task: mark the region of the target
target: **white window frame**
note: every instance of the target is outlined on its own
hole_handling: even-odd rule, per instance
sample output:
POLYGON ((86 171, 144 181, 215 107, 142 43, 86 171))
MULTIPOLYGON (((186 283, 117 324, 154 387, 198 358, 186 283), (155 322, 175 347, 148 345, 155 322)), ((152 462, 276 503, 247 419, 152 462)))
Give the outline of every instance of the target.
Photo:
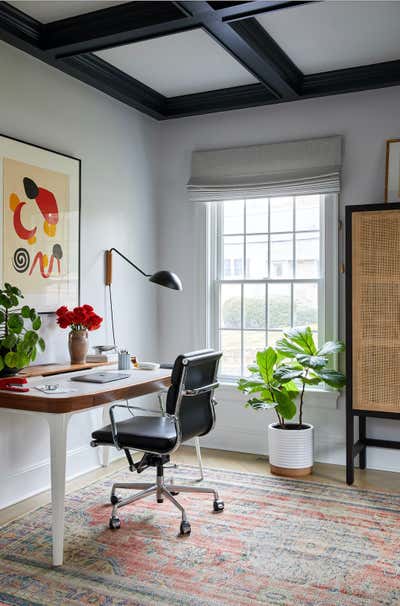
MULTIPOLYGON (((321 217, 320 258, 321 274, 318 293, 319 301, 318 315, 319 339, 320 343, 338 338, 338 285, 339 264, 338 237, 338 216, 339 194, 324 194, 324 202, 321 206, 321 217)), ((206 251, 202 261, 204 281, 204 289, 202 288, 205 298, 199 297, 198 301, 204 300, 203 313, 198 314, 198 320, 203 329, 203 338, 198 335, 197 342, 202 342, 208 347, 219 348, 218 328, 219 306, 218 270, 222 253, 221 214, 222 202, 206 204, 203 217, 204 230, 200 230, 200 236, 204 240, 200 250, 206 251)), ((238 377, 234 376, 221 375, 221 380, 225 383, 234 383, 238 377)))

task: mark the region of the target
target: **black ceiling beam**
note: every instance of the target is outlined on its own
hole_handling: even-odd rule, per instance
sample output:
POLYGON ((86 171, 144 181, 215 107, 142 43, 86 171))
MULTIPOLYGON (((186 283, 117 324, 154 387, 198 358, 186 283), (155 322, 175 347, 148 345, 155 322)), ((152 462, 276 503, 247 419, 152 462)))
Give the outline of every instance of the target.
POLYGON ((44 25, 42 29, 41 44, 43 50, 50 51, 58 58, 96 51, 112 47, 188 30, 199 26, 199 19, 187 17, 171 2, 158 1, 154 2, 135 1, 57 21, 44 25))
MULTIPOLYGON (((57 58, 61 58, 89 52, 94 52, 112 47, 185 31, 202 26, 201 17, 184 12, 173 2, 165 1, 157 2, 135 1, 68 18, 43 25, 40 43, 42 49, 52 53, 57 58)), ((307 0, 289 2, 285 0, 256 0, 252 2, 216 2, 206 3, 206 12, 211 15, 215 4, 215 12, 222 21, 241 20, 260 13, 274 11, 306 3, 307 0)))
POLYGON ((294 7, 300 5, 313 3, 319 0, 269 0, 267 1, 259 0, 244 2, 208 2, 209 5, 218 12, 219 17, 224 21, 230 21, 244 19, 261 14, 294 7))
MULTIPOLYGON (((276 64, 270 51, 271 39, 260 25, 256 32, 254 26, 245 31, 243 22, 231 24, 222 21, 219 14, 205 1, 181 1, 174 3, 184 10, 188 16, 198 17, 201 22, 202 28, 208 32, 215 40, 250 72, 254 75, 270 94, 279 99, 292 99, 298 97, 297 85, 292 77, 289 81, 286 77, 286 70, 282 70, 282 64, 286 56, 280 49, 280 65, 276 64)), ((293 71, 293 64, 288 59, 287 72, 293 71)), ((274 41, 273 48, 276 55, 278 46, 274 41)))
MULTIPOLYGON (((400 85, 400 60, 388 62, 325 72, 304 76, 303 84, 300 99, 314 98, 331 95, 362 91, 400 85)), ((264 87, 258 83, 253 85, 242 86, 170 98, 166 99, 166 118, 174 118, 240 109, 250 107, 280 103, 282 101, 267 94, 264 87)))
POLYGON ((115 68, 110 64, 93 55, 89 55, 58 60, 48 54, 40 48, 40 40, 42 24, 6 2, 0 2, 0 39, 24 51, 50 65, 72 76, 114 98, 157 119, 163 119, 165 112, 167 98, 115 68))

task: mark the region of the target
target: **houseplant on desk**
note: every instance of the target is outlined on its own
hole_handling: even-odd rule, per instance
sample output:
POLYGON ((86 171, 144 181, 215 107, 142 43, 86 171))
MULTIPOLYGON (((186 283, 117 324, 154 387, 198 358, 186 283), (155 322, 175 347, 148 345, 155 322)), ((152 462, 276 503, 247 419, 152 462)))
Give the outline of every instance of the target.
POLYGON ((58 325, 64 329, 70 327, 68 343, 71 361, 71 364, 80 364, 85 363, 89 345, 88 342, 88 331, 98 330, 103 320, 103 319, 95 313, 92 306, 86 304, 70 310, 65 306, 60 307, 56 312, 58 325))
POLYGON ((303 422, 303 410, 306 393, 306 386, 315 386, 324 383, 338 390, 345 385, 345 376, 340 372, 328 367, 330 357, 344 349, 344 344, 339 341, 329 341, 319 348, 315 345, 311 328, 294 328, 284 333, 284 338, 277 342, 275 350, 271 347, 257 354, 256 365, 250 366, 251 377, 239 380, 238 389, 244 393, 252 396, 245 405, 257 410, 274 409, 279 422, 270 424, 268 428, 269 456, 272 473, 289 476, 304 476, 312 472, 313 462, 313 426, 303 422), (298 413, 298 422, 287 423, 298 413))
POLYGON ((45 348, 45 343, 38 333, 41 326, 41 319, 35 310, 27 305, 20 306, 20 301, 24 297, 18 288, 5 282, 3 289, 0 289, 0 376, 4 376, 16 374, 22 368, 28 365, 35 360, 38 348, 43 352, 45 348))

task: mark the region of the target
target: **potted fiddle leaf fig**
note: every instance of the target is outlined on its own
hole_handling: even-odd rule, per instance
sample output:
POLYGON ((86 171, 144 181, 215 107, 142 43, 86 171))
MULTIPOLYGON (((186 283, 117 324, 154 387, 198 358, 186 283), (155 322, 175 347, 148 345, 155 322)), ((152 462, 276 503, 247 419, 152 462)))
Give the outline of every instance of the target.
POLYGON ((344 350, 344 344, 340 341, 329 341, 319 348, 315 345, 311 327, 290 329, 284 333, 284 338, 277 342, 275 350, 271 348, 257 354, 257 365, 248 367, 251 373, 250 379, 240 379, 238 386, 239 390, 252 396, 245 405, 258 409, 274 408, 279 422, 270 424, 268 428, 269 458, 272 473, 293 477, 305 476, 312 472, 313 464, 313 426, 303 422, 303 413, 307 386, 315 386, 324 383, 338 390, 345 385, 346 380, 343 374, 329 366, 332 356, 344 350), (292 421, 298 411, 298 418, 297 422, 292 421))
POLYGON ((4 376, 16 374, 20 370, 35 360, 38 349, 44 351, 45 347, 45 343, 38 333, 41 326, 41 318, 35 310, 27 305, 20 306, 20 299, 23 299, 23 295, 18 288, 5 282, 3 289, 0 289, 0 376, 4 376))

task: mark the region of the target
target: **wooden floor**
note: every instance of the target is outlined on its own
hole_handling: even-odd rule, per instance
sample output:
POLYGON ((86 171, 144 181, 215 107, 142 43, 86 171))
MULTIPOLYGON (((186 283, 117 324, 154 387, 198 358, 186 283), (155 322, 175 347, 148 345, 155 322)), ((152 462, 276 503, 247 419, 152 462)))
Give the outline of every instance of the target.
MULTIPOLYGON (((258 455, 202 448, 203 464, 205 468, 223 468, 237 471, 270 475, 269 466, 267 459, 258 455)), ((400 474, 389 472, 373 470, 360 470, 356 469, 354 487, 365 488, 387 492, 400 493, 400 474)), ((50 492, 47 491, 4 509, 0 510, 0 526, 50 502, 50 492)), ((127 467, 126 459, 122 459, 112 463, 109 467, 97 469, 69 482, 67 488, 68 492, 76 490, 127 467)), ((316 463, 313 474, 304 479, 311 481, 330 483, 337 483, 345 487, 345 466, 316 463)), ((182 446, 179 451, 173 457, 173 461, 177 463, 196 465, 196 457, 193 447, 182 446)))

